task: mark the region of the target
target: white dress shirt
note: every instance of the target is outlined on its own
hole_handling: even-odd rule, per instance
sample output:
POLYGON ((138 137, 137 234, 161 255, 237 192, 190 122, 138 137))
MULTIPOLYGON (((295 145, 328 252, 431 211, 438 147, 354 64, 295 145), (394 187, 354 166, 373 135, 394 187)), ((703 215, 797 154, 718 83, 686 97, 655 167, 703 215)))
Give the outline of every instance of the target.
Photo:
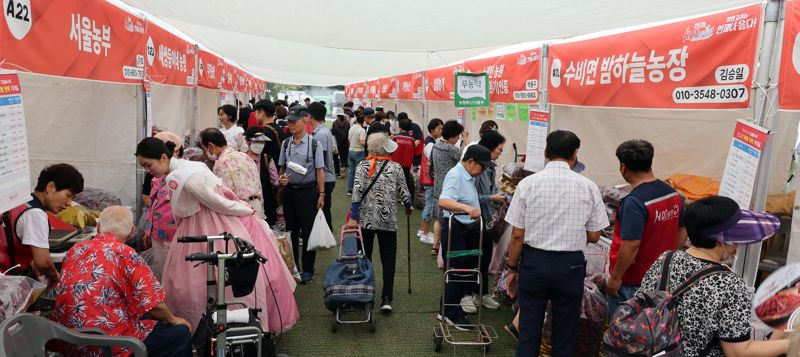
POLYGON ((601 230, 609 225, 606 209, 597 185, 586 177, 572 171, 567 163, 562 161, 551 161, 543 170, 524 179, 519 183, 506 215, 505 220, 514 227, 525 229, 524 243, 534 248, 550 251, 582 251, 587 244, 586 231, 595 232, 601 230))

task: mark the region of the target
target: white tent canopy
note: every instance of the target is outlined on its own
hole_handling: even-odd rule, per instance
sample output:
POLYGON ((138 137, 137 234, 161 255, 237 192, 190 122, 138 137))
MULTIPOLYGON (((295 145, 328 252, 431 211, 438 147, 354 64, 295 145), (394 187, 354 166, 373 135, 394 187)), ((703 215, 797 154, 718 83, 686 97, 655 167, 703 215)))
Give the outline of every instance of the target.
POLYGON ((154 14, 217 53, 222 53, 238 62, 243 68, 271 82, 328 86, 433 68, 480 54, 500 47, 527 41, 556 39, 610 29, 644 24, 730 8, 755 2, 751 0, 692 1, 686 0, 576 0, 564 3, 543 0, 511 1, 445 0, 441 1, 419 0, 392 1, 388 0, 355 0, 344 2, 318 0, 306 1, 277 1, 235 0, 226 1, 158 0, 125 0, 130 4, 154 14))

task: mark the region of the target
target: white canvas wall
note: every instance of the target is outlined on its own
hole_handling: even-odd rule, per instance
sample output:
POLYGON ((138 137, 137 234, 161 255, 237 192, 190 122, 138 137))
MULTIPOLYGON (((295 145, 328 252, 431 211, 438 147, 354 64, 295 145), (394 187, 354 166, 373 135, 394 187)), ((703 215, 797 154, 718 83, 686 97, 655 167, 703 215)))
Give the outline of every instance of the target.
POLYGON ((198 93, 198 122, 196 127, 198 131, 211 127, 219 127, 219 123, 218 119, 217 110, 219 106, 219 89, 207 89, 209 88, 198 87, 197 91, 198 93))
POLYGON ((172 86, 153 83, 151 86, 153 122, 161 131, 169 131, 183 137, 190 135, 192 116, 191 91, 189 87, 172 86))
POLYGON ((134 206, 136 201, 136 164, 134 156, 137 136, 137 102, 136 97, 141 89, 140 85, 111 83, 20 73, 29 144, 32 186, 35 182, 41 169, 50 164, 65 162, 74 165, 84 176, 85 186, 108 190, 120 197, 125 205, 134 206))

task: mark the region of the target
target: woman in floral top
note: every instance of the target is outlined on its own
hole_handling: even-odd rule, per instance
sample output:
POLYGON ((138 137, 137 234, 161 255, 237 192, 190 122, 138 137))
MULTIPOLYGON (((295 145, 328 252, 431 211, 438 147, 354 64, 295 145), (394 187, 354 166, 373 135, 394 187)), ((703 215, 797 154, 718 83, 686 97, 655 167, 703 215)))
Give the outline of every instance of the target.
POLYGON ((391 161, 391 153, 397 149, 397 144, 384 133, 375 133, 368 138, 368 144, 369 156, 355 167, 355 181, 352 198, 351 218, 347 226, 355 227, 361 224, 366 257, 371 260, 376 234, 380 245, 380 254, 383 271, 383 285, 381 311, 386 312, 392 312, 391 302, 393 295, 393 287, 397 248, 397 202, 398 196, 405 206, 407 215, 411 213, 411 197, 409 193, 402 167, 397 163, 391 161), (374 180, 374 185, 366 192, 374 180))

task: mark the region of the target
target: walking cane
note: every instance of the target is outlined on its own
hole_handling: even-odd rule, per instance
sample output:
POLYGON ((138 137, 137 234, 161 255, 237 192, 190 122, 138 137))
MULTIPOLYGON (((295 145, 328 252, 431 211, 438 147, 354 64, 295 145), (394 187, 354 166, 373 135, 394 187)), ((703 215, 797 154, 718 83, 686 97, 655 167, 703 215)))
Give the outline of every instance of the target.
POLYGON ((410 215, 407 211, 406 213, 407 219, 407 248, 408 270, 408 293, 412 295, 411 282, 411 255, 410 257, 411 251, 410 246, 411 238, 410 240, 411 235, 410 230, 410 215))

